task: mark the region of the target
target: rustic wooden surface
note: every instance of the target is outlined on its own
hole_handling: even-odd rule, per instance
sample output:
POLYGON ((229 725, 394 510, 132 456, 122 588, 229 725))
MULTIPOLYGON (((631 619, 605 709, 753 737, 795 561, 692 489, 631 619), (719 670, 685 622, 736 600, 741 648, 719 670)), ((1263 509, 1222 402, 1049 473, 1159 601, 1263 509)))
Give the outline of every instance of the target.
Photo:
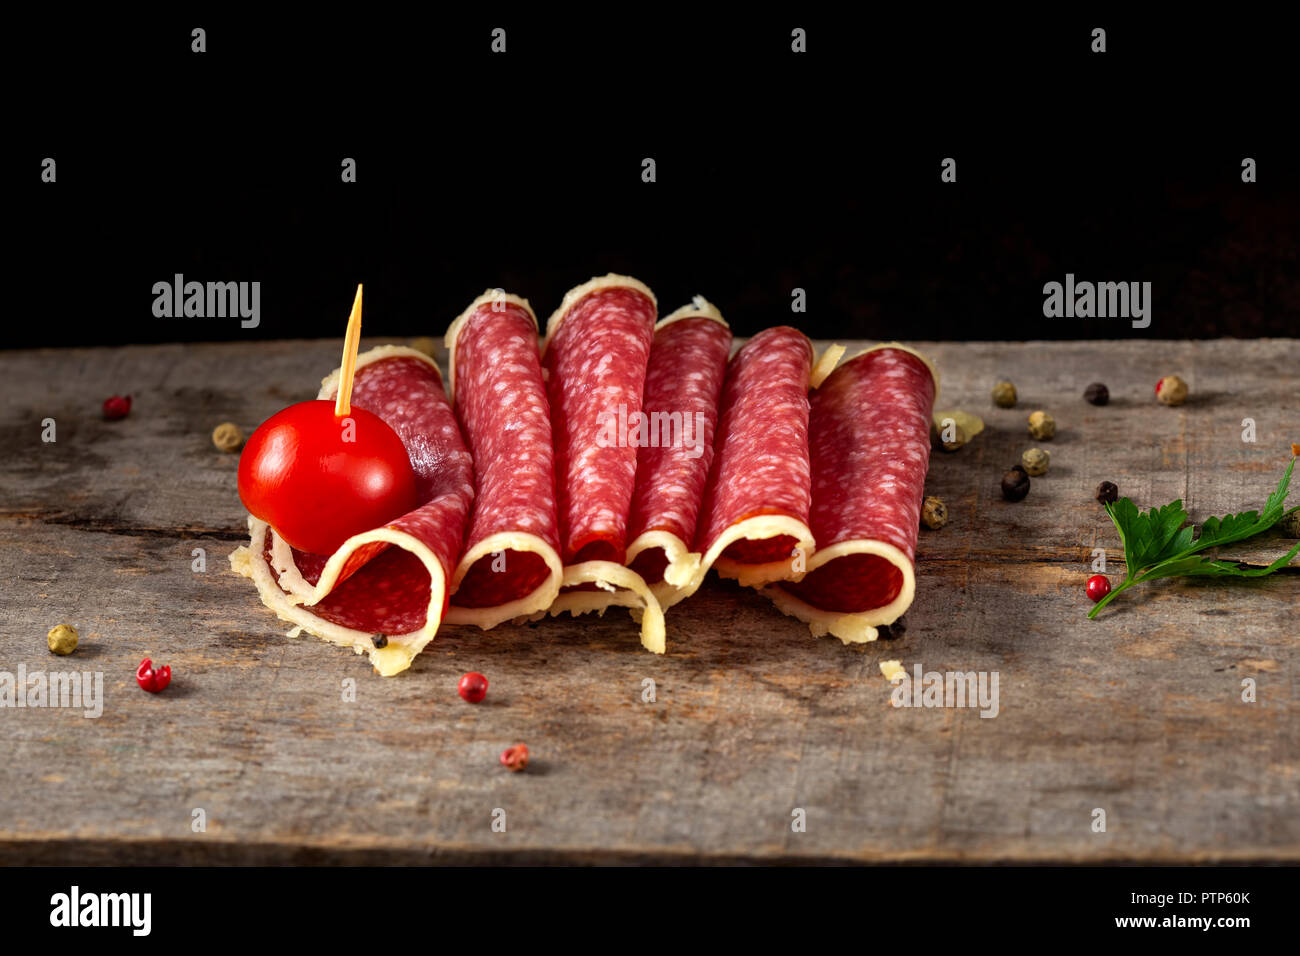
MULTIPOLYGON (((106 701, 99 720, 69 709, 0 709, 0 863, 228 862, 1300 861, 1300 718, 1296 642, 1300 579, 1295 569, 1253 583, 1165 582, 1124 595, 1095 623, 1082 590, 1093 548, 1106 547, 1115 574, 1123 552, 1092 491, 1105 478, 1145 507, 1183 496, 1194 519, 1262 504, 1300 436, 1300 341, 1223 341, 921 344, 943 370, 941 405, 981 413, 989 428, 961 452, 935 455, 927 487, 949 503, 950 525, 920 537, 917 596, 901 638, 858 647, 815 638, 756 595, 716 581, 669 614, 669 653, 660 659, 639 650, 635 628, 623 613, 485 632, 448 628, 402 677, 378 679, 360 658, 307 637, 293 639, 225 560, 244 535, 233 456, 212 449, 210 429, 228 419, 249 430, 284 404, 310 396, 337 359, 336 341, 19 352, 0 354, 0 578, 3 588, 0 670, 102 670, 106 701), (895 709, 877 662, 893 658, 934 671, 998 671, 1000 715, 982 720, 973 709, 895 709), (1019 505, 999 500, 998 477, 1026 446, 1025 415, 1041 406, 1058 418, 1051 470, 1019 505), (157 697, 135 687, 133 669, 145 655, 175 668, 173 686, 157 697), (1152 401, 1153 382, 1175 371, 1191 384, 1192 400, 1175 410, 1152 401), (47 654, 43 635, 58 621, 79 627, 82 649, 67 659, 47 654), (488 674, 492 692, 480 707, 460 702, 454 683, 468 669, 488 674), (529 772, 512 776, 496 764, 500 750, 520 740, 535 754, 529 772), (1000 374, 1018 383, 1020 408, 992 409, 987 390, 1000 374), (100 421, 101 398, 130 391, 136 403, 127 421, 100 421), (1079 397, 1093 379, 1110 384, 1111 406, 1094 409, 1079 397), (57 443, 40 442, 43 418, 57 420, 57 443), (1240 701, 1244 677, 1258 682, 1258 702, 1240 701), (207 573, 191 571, 193 548, 207 549, 207 573), (1093 808, 1107 810, 1107 832, 1091 832, 1093 808), (1256 420, 1257 443, 1240 440, 1244 417, 1256 420), (791 832, 793 809, 806 810, 807 832, 791 832), (342 701, 343 679, 356 678, 357 702, 342 701), (644 678, 657 681, 657 702, 642 702, 644 678), (206 811, 207 831, 191 831, 193 809, 206 811), (506 811, 506 832, 492 831, 494 809, 506 811)), ((1285 542, 1272 536, 1238 552, 1253 559, 1283 553, 1285 542)))

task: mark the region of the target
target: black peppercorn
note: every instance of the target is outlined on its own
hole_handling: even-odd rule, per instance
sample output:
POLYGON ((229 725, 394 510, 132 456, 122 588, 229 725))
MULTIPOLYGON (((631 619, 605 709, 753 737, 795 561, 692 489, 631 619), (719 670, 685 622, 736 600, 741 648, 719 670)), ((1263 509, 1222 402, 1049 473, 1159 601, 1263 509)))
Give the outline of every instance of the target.
POLYGON ((901 617, 890 625, 882 625, 877 628, 878 638, 884 640, 894 640, 902 637, 906 630, 906 626, 905 619, 901 617))
POLYGON ((1096 382, 1087 386, 1084 395, 1085 400, 1094 405, 1101 406, 1108 404, 1109 398, 1109 391, 1105 384, 1096 382))
POLYGON ((1007 501, 1016 502, 1025 498, 1030 488, 1030 480, 1024 469, 1020 466, 1015 466, 1004 474, 1001 484, 1002 495, 1007 501))
POLYGON ((388 640, 384 634, 376 634, 372 636, 372 642, 375 648, 381 649, 387 646, 388 640))
POLYGON ((1108 481, 1103 481, 1098 485, 1096 495, 1097 501, 1103 504, 1107 504, 1116 502, 1118 498, 1118 488, 1115 483, 1108 481))

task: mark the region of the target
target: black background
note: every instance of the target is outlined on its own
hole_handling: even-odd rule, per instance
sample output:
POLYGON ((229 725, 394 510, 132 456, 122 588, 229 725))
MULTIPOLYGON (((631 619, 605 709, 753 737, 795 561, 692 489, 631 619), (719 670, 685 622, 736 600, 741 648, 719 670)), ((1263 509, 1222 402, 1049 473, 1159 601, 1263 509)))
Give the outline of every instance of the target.
POLYGON ((1165 939, 1185 952, 1220 952, 1290 940, 1294 869, 1283 867, 963 867, 893 866, 869 869, 737 867, 723 873, 708 867, 677 867, 670 875, 638 868, 501 869, 468 868, 440 870, 299 867, 289 874, 275 868, 0 869, 0 910, 9 940, 108 947, 285 944, 301 949, 316 944, 374 947, 402 929, 436 947, 447 942, 462 949, 496 951, 507 945, 534 952, 548 939, 599 950, 652 940, 696 951, 747 952, 804 948, 847 935, 865 942, 908 940, 924 947, 933 937, 951 949, 1018 947, 1016 953, 1063 940, 1111 943, 1128 935, 1136 944, 1165 939), (81 893, 151 892, 152 933, 138 940, 125 928, 50 927, 51 897, 75 884, 81 893), (1174 928, 1116 927, 1116 917, 1249 918, 1250 927, 1174 928), (388 898, 397 880, 422 906, 386 917, 376 914, 371 897, 388 898), (1132 903, 1133 894, 1169 894, 1193 892, 1198 903, 1162 906, 1132 903), (1249 903, 1200 904, 1201 892, 1248 893, 1249 903), (838 895, 854 897, 854 907, 826 905, 838 895), (614 905, 591 905, 588 900, 615 900, 614 905))
POLYGON ((43 17, 13 27, 12 162, 10 347, 341 335, 356 282, 365 282, 367 336, 439 335, 471 298, 492 285, 529 297, 543 322, 568 287, 612 269, 646 280, 666 313, 699 292, 717 303, 739 335, 788 321, 816 337, 1029 339, 1293 335, 1300 324, 1300 165, 1291 135, 1296 87, 1283 24, 1255 11, 1146 21, 1103 8, 1050 16, 1030 11, 951 15, 928 7, 911 16, 820 12, 805 6, 723 18, 687 8, 605 8, 599 16, 498 10, 478 16, 377 17, 318 13, 292 21, 202 12, 128 20, 43 17), (1042 285, 1070 273, 1091 281, 1152 281, 1152 326, 1134 331, 1126 320, 1044 319, 1042 285), (154 319, 152 286, 180 272, 190 281, 261 281, 261 327, 245 331, 236 320, 154 319), (808 54, 789 53, 791 27, 808 29, 808 54), (1108 28, 1108 53, 1090 53, 1092 26, 1108 28), (489 52, 491 27, 507 29, 508 54, 489 52), (1242 156, 1259 161, 1259 183, 1240 182, 1242 156), (190 53, 190 29, 206 27, 208 53, 190 53), (42 157, 57 158, 58 183, 40 183, 42 157), (807 290, 808 313, 790 314, 791 288, 807 290), (358 183, 339 181, 344 155, 358 160, 358 183), (939 162, 955 156, 959 181, 940 183, 939 162), (641 182, 641 159, 656 158, 658 182, 641 182))

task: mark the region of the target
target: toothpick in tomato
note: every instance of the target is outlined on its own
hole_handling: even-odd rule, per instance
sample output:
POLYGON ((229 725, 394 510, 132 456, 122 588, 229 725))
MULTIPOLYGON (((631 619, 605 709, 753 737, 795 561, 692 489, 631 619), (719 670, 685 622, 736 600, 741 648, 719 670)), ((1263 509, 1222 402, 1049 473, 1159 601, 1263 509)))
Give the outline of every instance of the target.
POLYGON ((271 525, 284 540, 299 550, 325 555, 332 554, 350 536, 377 528, 416 508, 415 478, 406 449, 395 431, 375 414, 354 406, 343 420, 336 417, 334 401, 318 400, 294 404, 272 416, 253 433, 242 452, 238 472, 239 496, 250 513, 271 525))
POLYGON ((262 424, 249 439, 241 456, 238 473, 239 495, 250 513, 271 525, 282 538, 298 550, 324 555, 333 554, 349 537, 378 528, 416 508, 415 478, 409 457, 398 435, 377 415, 350 405, 359 345, 363 288, 359 284, 346 330, 336 399, 302 402, 282 410, 262 424))

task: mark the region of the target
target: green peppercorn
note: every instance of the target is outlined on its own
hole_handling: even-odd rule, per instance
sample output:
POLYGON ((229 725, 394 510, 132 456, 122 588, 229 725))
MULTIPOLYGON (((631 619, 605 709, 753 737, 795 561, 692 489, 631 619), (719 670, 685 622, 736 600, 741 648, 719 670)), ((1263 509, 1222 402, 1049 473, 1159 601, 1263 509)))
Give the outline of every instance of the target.
POLYGON ((924 498, 921 518, 922 522, 927 529, 936 530, 944 526, 948 519, 948 512, 945 504, 940 498, 933 496, 927 496, 924 498))
POLYGON ((947 452, 954 452, 964 446, 970 439, 960 424, 948 419, 940 430, 940 447, 947 452))
POLYGON ((1181 405, 1186 401, 1189 390, 1186 382, 1176 375, 1164 376, 1157 384, 1155 391, 1159 402, 1171 406, 1181 405))
POLYGON ((217 425, 212 434, 212 440, 214 444, 220 451, 227 452, 235 451, 243 444, 244 436, 238 426, 229 422, 217 425))
POLYGON ((79 636, 75 628, 65 624, 60 624, 50 629, 47 634, 47 646, 52 653, 63 656, 73 653, 78 646, 79 636))
POLYGON ((998 382, 993 386, 991 394, 993 402, 997 407, 1008 408, 1014 407, 1017 401, 1017 393, 1014 385, 1009 381, 1004 380, 998 382))
POLYGON ((1022 453, 1022 465, 1028 475, 1037 477, 1046 473, 1050 463, 1050 453, 1042 449, 1036 448, 1031 448, 1022 453))
POLYGON ((1056 424, 1054 418, 1048 413, 1040 410, 1032 413, 1028 420, 1028 429, 1030 436, 1037 440, 1050 440, 1054 437, 1056 430, 1056 424))

